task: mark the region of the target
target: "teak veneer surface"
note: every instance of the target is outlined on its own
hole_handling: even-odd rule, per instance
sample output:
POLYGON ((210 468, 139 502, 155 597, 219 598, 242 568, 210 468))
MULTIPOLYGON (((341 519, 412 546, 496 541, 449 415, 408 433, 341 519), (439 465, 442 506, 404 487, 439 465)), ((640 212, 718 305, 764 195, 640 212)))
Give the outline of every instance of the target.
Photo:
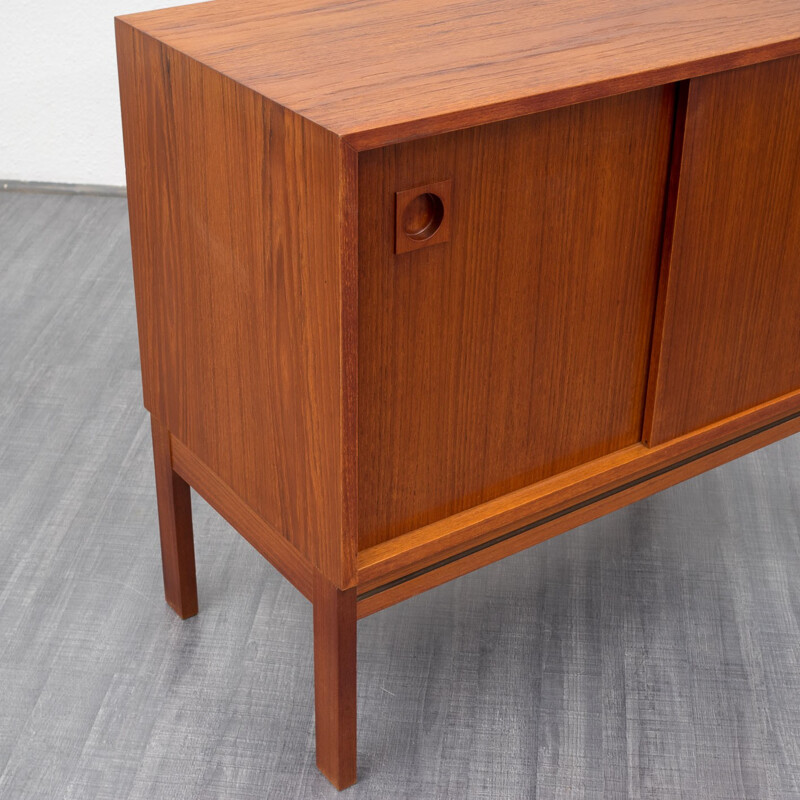
POLYGON ((362 592, 358 600, 358 617, 362 618, 474 570, 540 543, 692 477, 800 431, 800 415, 796 415, 784 422, 766 427, 754 434, 734 439, 730 444, 711 451, 674 469, 658 472, 646 480, 620 486, 591 503, 575 504, 564 515, 555 515, 518 530, 495 536, 484 545, 478 545, 439 561, 429 569, 418 569, 400 579, 381 586, 379 590, 362 592))
POLYGON ((674 229, 661 293, 663 304, 656 336, 652 387, 644 438, 651 444, 661 443, 800 388, 800 57, 793 57, 691 80, 689 87, 674 229))
POLYGON ((489 3, 479 0, 372 0, 368 2, 324 2, 320 0, 220 0, 127 16, 123 21, 346 139, 360 149, 688 78, 693 76, 800 52, 800 4, 795 0, 543 0, 507 0, 489 3))
POLYGON ((358 409, 359 547, 367 547, 640 441, 660 255, 663 212, 675 102, 674 85, 631 93, 359 154, 359 405, 358 409), (394 192, 452 178, 451 232, 449 242, 395 255, 394 192))
POLYGON ((652 447, 638 443, 433 523, 360 551, 358 557, 358 583, 360 592, 375 590, 420 568, 426 568, 495 538, 534 525, 538 527, 547 518, 561 518, 571 507, 597 507, 599 499, 610 498, 605 509, 621 507, 625 502, 614 503, 613 497, 620 498, 619 488, 653 485, 653 477, 675 482, 700 473, 711 460, 715 466, 757 447, 759 441, 772 441, 800 428, 800 394, 799 390, 666 443, 652 447))
POLYGON ((159 421, 274 531, 338 586, 355 581, 355 524, 350 522, 349 469, 353 392, 341 386, 354 371, 345 341, 349 315, 346 286, 353 266, 344 255, 350 212, 341 208, 350 157, 336 136, 120 22, 117 37, 135 285, 145 406, 159 421))

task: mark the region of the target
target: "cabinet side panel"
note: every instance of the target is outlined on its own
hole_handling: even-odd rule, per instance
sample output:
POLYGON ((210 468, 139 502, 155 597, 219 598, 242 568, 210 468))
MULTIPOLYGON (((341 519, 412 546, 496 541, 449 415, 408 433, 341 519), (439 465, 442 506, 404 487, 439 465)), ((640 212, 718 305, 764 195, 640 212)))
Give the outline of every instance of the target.
POLYGON ((640 441, 659 263, 664 204, 676 95, 672 85, 366 152, 359 158, 359 547, 369 547, 640 441), (449 219, 448 239, 397 254, 396 201, 439 184, 449 219))
POLYGON ((353 581, 355 551, 344 555, 343 518, 342 384, 340 180, 343 150, 335 136, 118 21, 117 37, 134 269, 145 405, 182 442, 266 522, 341 587, 353 581))
POLYGON ((646 440, 653 446, 800 389, 800 57, 791 58, 696 79, 690 82, 679 191, 664 307, 657 375, 651 388, 652 419, 645 431, 646 440))

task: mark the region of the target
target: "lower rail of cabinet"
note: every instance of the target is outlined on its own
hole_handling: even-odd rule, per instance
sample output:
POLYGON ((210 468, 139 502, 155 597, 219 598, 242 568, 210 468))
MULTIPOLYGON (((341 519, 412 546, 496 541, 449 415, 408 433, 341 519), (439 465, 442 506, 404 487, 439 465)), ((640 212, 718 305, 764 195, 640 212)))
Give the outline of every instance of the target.
POLYGON ((751 431, 612 487, 512 529, 498 533, 467 548, 445 556, 434 562, 362 591, 358 595, 358 618, 369 615, 436 586, 537 544, 725 463, 800 431, 800 410, 792 415, 764 425, 751 431))
MULTIPOLYGON (((419 593, 560 534, 701 473, 800 431, 800 392, 795 392, 670 442, 652 448, 638 444, 533 485, 359 552, 357 574, 357 606, 360 619, 419 593)), ((173 469, 289 580, 307 599, 312 599, 314 567, 292 544, 263 520, 177 438, 168 434, 173 469)))

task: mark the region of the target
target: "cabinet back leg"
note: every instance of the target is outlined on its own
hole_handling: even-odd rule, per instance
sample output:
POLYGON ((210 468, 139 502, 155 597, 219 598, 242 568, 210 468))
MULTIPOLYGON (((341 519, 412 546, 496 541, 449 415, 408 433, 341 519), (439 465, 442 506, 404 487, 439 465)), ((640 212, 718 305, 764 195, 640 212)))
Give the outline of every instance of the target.
POLYGON ((196 615, 198 607, 191 509, 190 486, 173 471, 169 431, 151 414, 151 421, 158 511, 165 596, 168 603, 182 619, 196 615))
POLYGON ((339 790, 356 783, 356 662, 357 640, 356 588, 340 591, 319 573, 314 577, 313 604, 316 746, 318 768, 339 790))

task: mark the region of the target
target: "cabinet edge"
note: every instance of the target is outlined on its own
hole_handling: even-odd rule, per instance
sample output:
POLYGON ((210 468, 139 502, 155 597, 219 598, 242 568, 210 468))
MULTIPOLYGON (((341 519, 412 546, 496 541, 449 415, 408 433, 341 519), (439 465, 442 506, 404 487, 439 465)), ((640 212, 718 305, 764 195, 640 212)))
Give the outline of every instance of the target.
POLYGON ((174 470, 216 511, 296 588, 308 599, 312 600, 314 571, 310 563, 301 552, 251 508, 244 500, 183 443, 174 436, 170 435, 174 470))

